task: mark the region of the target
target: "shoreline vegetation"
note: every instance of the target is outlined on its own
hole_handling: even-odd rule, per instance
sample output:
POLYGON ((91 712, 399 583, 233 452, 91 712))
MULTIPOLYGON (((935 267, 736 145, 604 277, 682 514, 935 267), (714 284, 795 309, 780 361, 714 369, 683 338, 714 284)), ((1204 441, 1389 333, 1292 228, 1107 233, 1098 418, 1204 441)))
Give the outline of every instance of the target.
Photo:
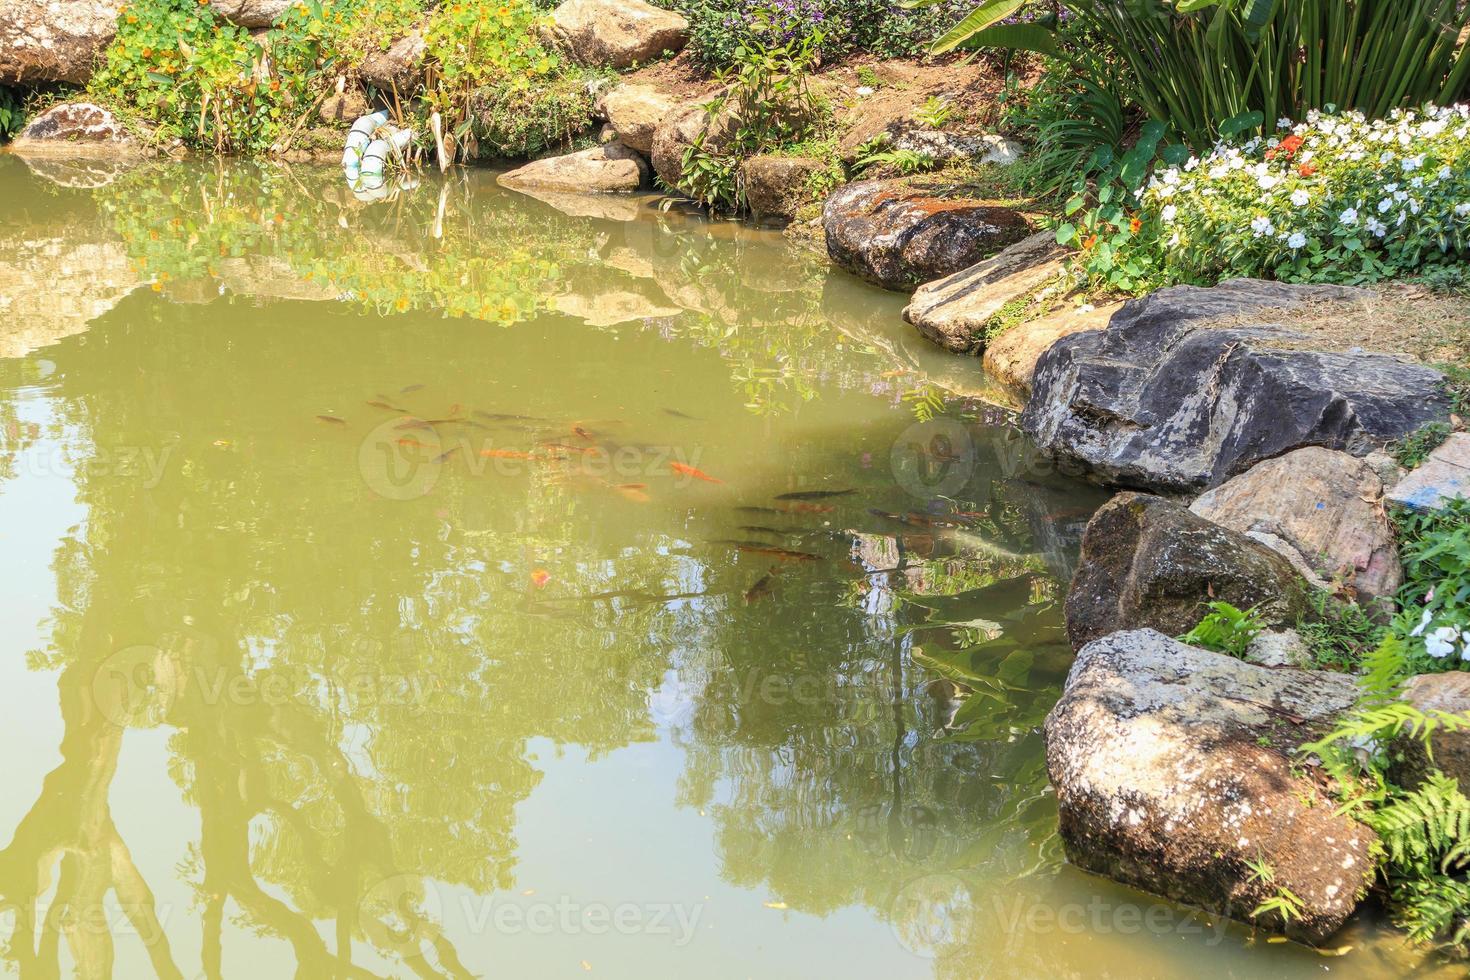
POLYGON ((1045 731, 1068 857, 1093 872, 1319 946, 1366 900, 1379 901, 1414 940, 1456 958, 1470 953, 1470 751, 1470 322, 1470 9, 1449 0, 1205 0, 944 1, 908 7, 858 0, 697 0, 653 6, 638 0, 341 0, 129 0, 118 8, 86 0, 65 23, 44 24, 43 4, 20 0, 0 10, 0 131, 26 153, 203 154, 337 160, 347 127, 374 108, 416 134, 406 169, 497 163, 503 185, 543 198, 656 190, 722 215, 779 225, 847 271, 915 298, 903 315, 926 338, 983 363, 1015 390, 1025 434, 1069 471, 1121 492, 1091 520, 1066 608, 1077 664, 1045 731), (1125 751, 1147 729, 1148 752, 1125 751))

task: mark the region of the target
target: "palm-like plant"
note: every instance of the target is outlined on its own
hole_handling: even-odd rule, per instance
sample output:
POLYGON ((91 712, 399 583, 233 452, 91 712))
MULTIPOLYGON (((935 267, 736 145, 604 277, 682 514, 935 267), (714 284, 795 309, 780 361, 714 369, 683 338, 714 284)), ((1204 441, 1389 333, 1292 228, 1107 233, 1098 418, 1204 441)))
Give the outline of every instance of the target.
MULTIPOLYGON (((1258 114, 1268 131, 1281 115, 1299 119, 1308 109, 1358 109, 1371 116, 1384 116, 1393 109, 1454 102, 1470 92, 1470 48, 1464 40, 1470 25, 1470 5, 1454 0, 1060 0, 1085 35, 1104 49, 1113 64, 1128 69, 1108 79, 1124 98, 1170 126, 1188 144, 1203 148, 1219 135, 1222 121, 1258 114)), ((1054 15, 1017 23, 1027 0, 985 0, 933 46, 936 53, 961 48, 996 47, 1039 51, 1074 60, 1058 48, 1053 35, 1060 19, 1054 15)))

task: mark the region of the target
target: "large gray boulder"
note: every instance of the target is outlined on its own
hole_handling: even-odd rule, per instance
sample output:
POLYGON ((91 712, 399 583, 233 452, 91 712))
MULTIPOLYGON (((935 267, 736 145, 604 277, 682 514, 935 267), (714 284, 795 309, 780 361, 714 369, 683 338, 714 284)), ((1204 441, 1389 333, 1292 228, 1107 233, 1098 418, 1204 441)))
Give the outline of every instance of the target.
POLYGON ((1235 280, 1213 288, 1171 287, 1125 305, 1105 330, 1075 334, 1059 341, 1039 361, 1033 379, 1033 393, 1021 425, 1043 451, 1112 486, 1188 493, 1216 486, 1261 461, 1303 446, 1316 445, 1363 455, 1430 422, 1448 420, 1450 408, 1439 371, 1387 355, 1310 350, 1311 338, 1272 321, 1270 311, 1302 304, 1360 298, 1364 292, 1339 287, 1297 286, 1253 280, 1235 280))
POLYGON ((1075 649, 1116 631, 1149 628, 1180 636, 1193 628, 1207 611, 1204 604, 1217 599, 1243 610, 1255 608, 1267 626, 1291 626, 1313 611, 1309 586, 1287 559, 1260 542, 1199 517, 1176 502, 1144 494, 1123 492, 1099 509, 1086 527, 1077 571, 1065 602, 1068 635, 1075 649))
POLYGON ((503 186, 515 189, 531 188, 543 190, 579 193, 611 193, 636 191, 648 180, 649 169, 641 155, 620 143, 612 142, 569 154, 537 160, 500 176, 497 181, 503 186))
POLYGON ((1403 578, 1397 547, 1383 507, 1384 483, 1368 463, 1345 453, 1318 447, 1306 447, 1260 464, 1201 496, 1190 507, 1195 514, 1248 536, 1282 554, 1309 578, 1353 592, 1368 605, 1389 610, 1403 578))
POLYGON ((1301 745, 1323 735, 1358 696, 1354 681, 1346 675, 1262 667, 1179 643, 1151 629, 1116 633, 1085 646, 1072 667, 1062 697, 1045 722, 1047 766, 1056 793, 1061 833, 1069 860, 1082 868, 1174 900, 1318 944, 1332 935, 1353 911, 1374 880, 1376 835, 1344 814, 1291 755, 1301 745), (1253 914, 1280 890, 1289 890, 1301 903, 1300 914, 1285 922, 1275 913, 1253 914), (1270 881, 1255 872, 1265 865, 1270 881))
POLYGON ((922 335, 947 349, 959 353, 979 352, 985 348, 993 320, 1006 306, 1031 294, 1062 274, 1068 250, 1057 244, 1055 232, 1043 231, 1027 237, 994 255, 951 275, 920 286, 903 312, 904 319, 917 328, 922 335))
POLYGON ((0 85, 33 85, 49 83, 85 84, 90 78, 97 58, 116 34, 117 4, 111 0, 0 0, 0 85))
POLYGON ((1013 209, 917 189, 899 181, 873 180, 848 184, 829 197, 822 212, 829 258, 843 268, 888 289, 902 290, 956 273, 1030 235, 1029 221, 1013 209))
POLYGON ((689 23, 682 15, 638 0, 564 0, 551 14, 550 34, 554 42, 564 48, 578 64, 597 67, 625 68, 637 62, 646 63, 657 59, 665 52, 679 52, 688 41, 689 23))

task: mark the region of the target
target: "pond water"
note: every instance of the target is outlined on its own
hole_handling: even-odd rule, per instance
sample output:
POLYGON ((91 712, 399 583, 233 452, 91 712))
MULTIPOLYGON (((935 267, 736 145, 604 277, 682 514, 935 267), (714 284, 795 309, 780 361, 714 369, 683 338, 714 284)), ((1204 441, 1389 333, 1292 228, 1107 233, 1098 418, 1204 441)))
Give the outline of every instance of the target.
POLYGON ((0 727, 0 887, 9 974, 39 977, 696 976, 701 977, 1402 976, 1418 959, 1367 918, 1339 937, 1352 952, 1329 959, 1066 868, 1038 732, 1071 663, 1058 609, 1085 520, 1104 497, 1048 471, 997 407, 976 363, 931 349, 900 322, 903 299, 838 274, 774 234, 658 207, 653 199, 535 199, 498 190, 489 172, 458 174, 365 206, 329 170, 198 163, 121 167, 0 157, 0 727))

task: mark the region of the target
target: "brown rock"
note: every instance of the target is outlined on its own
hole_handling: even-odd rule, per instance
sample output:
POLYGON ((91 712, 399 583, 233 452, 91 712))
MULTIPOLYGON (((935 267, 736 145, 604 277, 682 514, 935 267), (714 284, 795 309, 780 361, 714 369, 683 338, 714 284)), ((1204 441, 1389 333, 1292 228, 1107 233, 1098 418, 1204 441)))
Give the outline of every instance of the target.
POLYGON ((393 42, 385 51, 375 51, 367 55, 358 68, 358 72, 363 81, 385 93, 397 92, 400 97, 412 96, 423 84, 423 61, 427 46, 421 33, 415 31, 393 42))
POLYGON ((798 211, 813 200, 810 179, 827 168, 821 161, 808 158, 768 156, 762 155, 745 160, 741 165, 739 174, 747 204, 756 220, 761 221, 774 219, 781 222, 788 222, 794 219, 798 211))
POLYGON ((956 273, 996 253, 1031 233, 1028 220, 1012 209, 961 198, 945 197, 908 187, 901 181, 862 181, 842 187, 828 199, 822 213, 829 257, 838 265, 883 287, 898 290, 956 273))
POLYGON ((533 188, 553 191, 591 193, 603 193, 637 191, 648 179, 648 167, 641 155, 620 143, 613 142, 566 155, 538 160, 500 176, 497 183, 510 188, 533 188))
POLYGON ((1062 337, 1088 330, 1102 329, 1112 315, 1123 304, 1115 303, 1091 309, 1067 309, 1030 321, 1019 324, 1005 331, 986 345, 983 357, 984 368, 992 376, 1015 389, 1029 394, 1035 366, 1043 354, 1062 337))
POLYGON ((1382 507, 1383 485, 1369 464, 1345 453, 1318 447, 1306 447, 1259 464, 1198 498, 1190 508, 1195 514, 1260 541, 1325 582, 1339 581, 1354 586, 1363 600, 1385 600, 1389 609, 1402 580, 1402 570, 1392 532, 1382 507))
POLYGON ((685 103, 668 111, 657 126, 654 137, 651 163, 656 174, 668 187, 678 187, 682 179, 683 156, 688 147, 703 135, 705 148, 716 155, 727 150, 737 128, 737 123, 732 109, 726 107, 718 110, 712 118, 703 103, 685 103))
POLYGON ((636 62, 649 62, 661 56, 665 51, 676 52, 683 48, 688 38, 689 22, 679 14, 653 6, 640 0, 565 0, 552 12, 550 32, 555 42, 566 49, 574 61, 587 66, 624 68, 636 62))
POLYGON ((349 127, 359 118, 367 113, 369 108, 368 103, 362 92, 354 88, 349 88, 338 94, 329 95, 322 103, 318 111, 319 118, 326 124, 349 127))
POLYGON ((600 109, 619 138, 624 144, 645 154, 652 154, 655 133, 660 122, 678 104, 673 97, 650 86, 625 84, 618 86, 599 98, 600 109))
POLYGON ((1067 629, 1074 649, 1119 630, 1151 628, 1175 637, 1190 631, 1205 614, 1204 603, 1219 599, 1244 610, 1255 607, 1267 626, 1292 626, 1312 610, 1308 585, 1286 559, 1268 547, 1237 532, 1205 520, 1179 504, 1163 498, 1131 492, 1119 494, 1095 513, 1084 534, 1079 565, 1066 601, 1067 629))
POLYGON ((1008 304, 1031 294, 1062 273, 1068 250, 1057 244, 1055 232, 1043 231, 1027 237, 992 256, 946 277, 921 285, 903 313, 905 320, 917 327, 921 334, 948 349, 957 352, 975 352, 984 349, 992 319, 1008 304))
POLYGON ((1292 752, 1325 732, 1356 702, 1358 690, 1348 675, 1262 667, 1182 644, 1149 629, 1114 634, 1084 646, 1072 668, 1062 697, 1045 722, 1047 766, 1056 793, 1061 833, 1069 861, 1085 869, 1208 911, 1274 929, 1305 942, 1321 943, 1340 927, 1370 887, 1375 873, 1374 832, 1339 812, 1312 779, 1298 776, 1292 752), (1301 903, 1301 914, 1283 922, 1277 913, 1254 914, 1279 889, 1289 890, 1301 903), (1273 880, 1262 880, 1251 865, 1270 867, 1273 880))
POLYGON ((217 14, 228 21, 242 27, 254 29, 273 27, 297 0, 213 0, 212 5, 217 14))
MULTIPOLYGON (((1398 785, 1414 787, 1436 768, 1458 780, 1462 791, 1470 792, 1470 728, 1452 732, 1441 729, 1431 737, 1432 758, 1426 753, 1422 738, 1407 734, 1401 735, 1394 743, 1395 760, 1390 775, 1398 785)), ((1444 673, 1418 675, 1409 679, 1403 687, 1402 699, 1423 711, 1437 710, 1457 714, 1470 710, 1470 672, 1452 671, 1444 673)))
POLYGON ((120 121, 107 109, 89 102, 67 102, 53 106, 27 124, 12 143, 12 149, 19 154, 36 154, 136 153, 144 151, 142 145, 126 132, 120 121))
POLYGON ((85 84, 91 77, 95 61, 116 34, 117 6, 110 0, 0 0, 0 85, 31 85, 51 83, 85 84))

